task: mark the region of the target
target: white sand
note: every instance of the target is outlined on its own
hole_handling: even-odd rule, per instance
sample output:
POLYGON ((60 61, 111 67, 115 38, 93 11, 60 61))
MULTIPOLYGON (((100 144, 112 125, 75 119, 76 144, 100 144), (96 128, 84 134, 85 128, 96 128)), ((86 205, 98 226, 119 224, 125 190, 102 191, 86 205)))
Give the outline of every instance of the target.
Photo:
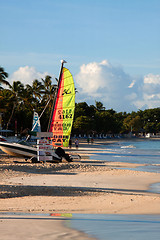
MULTIPOLYGON (((81 162, 54 164, 35 164, 27 163, 22 159, 8 158, 2 155, 0 165, 0 183, 1 187, 0 192, 0 212, 14 212, 37 213, 85 213, 120 214, 160 214, 160 195, 148 191, 150 184, 160 182, 160 173, 141 172, 135 171, 136 164, 104 162, 102 161, 90 161, 85 154, 89 154, 87 149, 89 145, 84 145, 85 152, 81 151, 83 158, 81 162), (114 169, 115 166, 132 168, 134 170, 114 169)), ((18 218, 4 219, 0 218, 1 233, 0 239, 8 239, 13 233, 14 239, 23 239, 30 234, 34 237, 25 239, 87 239, 82 233, 68 229, 61 224, 64 222, 56 219, 16 219, 18 218)), ((93 146, 89 150, 90 153, 94 151, 93 146)))

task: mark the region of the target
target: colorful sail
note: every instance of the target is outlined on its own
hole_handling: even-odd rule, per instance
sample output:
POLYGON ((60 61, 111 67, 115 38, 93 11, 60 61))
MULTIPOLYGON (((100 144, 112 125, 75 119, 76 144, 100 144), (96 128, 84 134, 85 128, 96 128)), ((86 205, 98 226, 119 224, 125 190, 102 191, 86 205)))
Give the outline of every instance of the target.
POLYGON ((67 68, 62 67, 61 73, 58 85, 58 89, 57 96, 55 103, 54 109, 50 126, 50 132, 53 132, 53 138, 52 140, 53 146, 69 147, 68 146, 71 132, 74 115, 75 103, 75 90, 73 78, 70 72, 67 68))

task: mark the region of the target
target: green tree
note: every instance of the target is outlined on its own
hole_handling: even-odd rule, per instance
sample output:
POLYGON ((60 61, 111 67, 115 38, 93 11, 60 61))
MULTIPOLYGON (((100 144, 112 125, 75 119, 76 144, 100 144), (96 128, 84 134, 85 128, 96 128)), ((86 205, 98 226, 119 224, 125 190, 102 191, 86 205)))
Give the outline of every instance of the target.
POLYGON ((73 124, 75 134, 76 133, 80 133, 84 134, 87 133, 87 135, 90 131, 90 126, 91 120, 86 116, 80 116, 76 118, 73 124))
POLYGON ((143 127, 141 118, 139 117, 141 116, 136 116, 135 113, 133 114, 128 114, 128 116, 124 119, 123 124, 123 132, 127 133, 132 132, 138 133, 141 129, 143 127))
POLYGON ((75 118, 82 116, 87 116, 88 114, 89 107, 87 103, 86 102, 83 102, 76 104, 75 109, 75 118))
POLYGON ((44 78, 46 79, 42 79, 43 87, 44 90, 42 90, 43 95, 44 93, 44 98, 47 100, 52 99, 56 96, 55 95, 57 88, 57 84, 52 84, 51 76, 48 75, 44 78))
POLYGON ((123 122, 122 131, 122 133, 128 133, 132 131, 132 126, 131 122, 132 118, 130 114, 127 116, 126 117, 123 122))
POLYGON ((3 84, 10 86, 10 83, 6 80, 8 77, 8 73, 4 71, 4 68, 2 67, 0 67, 0 83, 3 84))
POLYGON ((18 109, 21 103, 24 90, 24 85, 19 81, 14 81, 12 86, 10 85, 11 92, 10 101, 11 101, 13 105, 10 117, 7 124, 7 130, 11 121, 16 107, 18 109))
POLYGON ((104 107, 102 102, 98 101, 95 101, 96 108, 98 111, 102 111, 105 110, 105 107, 104 107))
POLYGON ((130 120, 132 121, 130 122, 132 131, 136 133, 140 132, 140 131, 142 127, 142 122, 140 116, 136 116, 130 120))
POLYGON ((33 96, 39 101, 43 100, 42 99, 42 91, 44 90, 44 86, 43 86, 42 82, 38 81, 40 80, 35 79, 32 84, 32 88, 33 96))

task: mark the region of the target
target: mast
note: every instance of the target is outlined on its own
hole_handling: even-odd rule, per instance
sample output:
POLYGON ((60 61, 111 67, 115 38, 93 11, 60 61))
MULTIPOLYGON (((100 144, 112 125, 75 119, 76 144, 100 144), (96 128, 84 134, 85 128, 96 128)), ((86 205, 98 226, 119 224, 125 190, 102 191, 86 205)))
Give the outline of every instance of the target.
MULTIPOLYGON (((58 90, 60 83, 62 72, 64 63, 68 63, 64 60, 61 60, 61 68, 58 81, 58 88, 56 89, 58 90)), ((57 91, 57 92, 58 92, 59 91, 57 91)))
POLYGON ((64 60, 61 60, 61 67, 58 80, 58 85, 55 96, 53 101, 53 105, 52 110, 50 116, 49 122, 47 130, 48 133, 50 128, 50 127, 52 119, 52 116, 54 111, 56 100, 57 95, 61 80, 62 70, 63 72, 63 67, 64 63, 68 63, 64 60))

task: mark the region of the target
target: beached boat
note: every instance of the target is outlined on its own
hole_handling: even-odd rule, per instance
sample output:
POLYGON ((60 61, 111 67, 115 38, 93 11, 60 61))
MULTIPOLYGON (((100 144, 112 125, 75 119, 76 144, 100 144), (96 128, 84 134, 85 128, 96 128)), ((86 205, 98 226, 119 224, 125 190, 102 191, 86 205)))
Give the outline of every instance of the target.
POLYGON ((34 110, 33 117, 32 128, 29 134, 31 134, 27 136, 26 141, 30 143, 31 144, 32 144, 36 145, 37 141, 37 132, 41 132, 41 129, 40 118, 37 112, 35 111, 34 110))
MULTIPOLYGON (((21 143, 14 143, 4 142, 0 142, 0 146, 1 150, 9 155, 17 157, 22 157, 26 159, 26 160, 31 158, 32 162, 37 162, 37 148, 29 145, 24 141, 19 142, 21 143)), ((57 154, 53 150, 52 155, 52 160, 61 161, 62 157, 57 154)))
MULTIPOLYGON (((37 148, 36 148, 32 146, 28 143, 26 141, 12 142, 7 139, 7 137, 5 142, 1 142, 0 140, 0 146, 1 150, 8 154, 9 155, 18 157, 33 158, 37 156, 37 148)), ((33 117, 33 124, 32 131, 39 132, 40 130, 40 123, 38 115, 36 112, 34 112, 33 117)))
POLYGON ((32 130, 32 131, 37 132, 41 132, 41 128, 40 121, 38 114, 35 110, 33 116, 32 130))
MULTIPOLYGON (((75 104, 75 89, 72 75, 71 75, 70 71, 62 66, 66 63, 63 59, 61 62, 61 68, 59 77, 58 84, 57 92, 49 125, 49 132, 53 133, 51 138, 53 147, 59 147, 53 151, 52 155, 53 159, 60 160, 67 155, 67 161, 71 161, 67 154, 65 154, 63 149, 60 149, 60 147, 68 147, 71 132, 74 114, 75 104)), ((0 142, 0 148, 5 152, 10 155, 27 158, 37 158, 37 148, 29 145, 23 141, 24 142, 14 143, 0 142)), ((36 121, 34 126, 37 126, 36 121)), ((37 122, 39 119, 37 116, 37 122)), ((34 131, 33 127, 31 131, 34 131)))
POLYGON ((26 142, 22 141, 24 142, 16 143, 4 142, 0 142, 0 146, 1 150, 8 154, 9 155, 19 157, 24 157, 29 158, 36 157, 37 155, 37 148, 31 146, 26 144, 26 142))

